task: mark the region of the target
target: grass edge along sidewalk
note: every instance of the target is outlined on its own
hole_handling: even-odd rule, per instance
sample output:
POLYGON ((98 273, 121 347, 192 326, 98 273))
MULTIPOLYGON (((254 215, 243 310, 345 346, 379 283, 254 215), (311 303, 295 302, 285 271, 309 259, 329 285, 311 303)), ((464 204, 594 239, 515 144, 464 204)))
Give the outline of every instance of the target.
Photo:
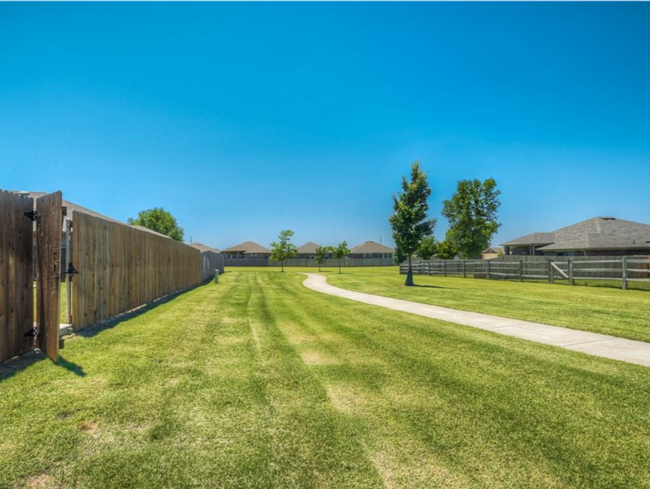
POLYGON ((642 487, 650 478, 650 369, 597 358, 474 329, 343 300, 305 289, 299 274, 237 272, 225 274, 221 283, 199 287, 132 319, 75 338, 67 344, 60 364, 40 360, 0 381, 0 487, 68 486, 85 487, 381 487, 387 485, 406 487, 642 487))
MULTIPOLYGON (((650 343, 650 292, 642 290, 623 290, 605 287, 573 287, 552 285, 544 283, 516 282, 493 280, 467 279, 456 277, 416 276, 416 287, 404 287, 404 275, 399 275, 397 267, 350 269, 340 275, 331 271, 325 272, 331 285, 350 290, 456 309, 587 331, 650 343)), ((315 268, 303 270, 315 273, 315 268)))
POLYGON ((464 311, 372 294, 352 291, 330 285, 323 274, 305 272, 307 277, 303 284, 309 289, 334 296, 371 305, 471 327, 513 337, 620 361, 650 367, 650 343, 584 331, 472 312, 464 311))

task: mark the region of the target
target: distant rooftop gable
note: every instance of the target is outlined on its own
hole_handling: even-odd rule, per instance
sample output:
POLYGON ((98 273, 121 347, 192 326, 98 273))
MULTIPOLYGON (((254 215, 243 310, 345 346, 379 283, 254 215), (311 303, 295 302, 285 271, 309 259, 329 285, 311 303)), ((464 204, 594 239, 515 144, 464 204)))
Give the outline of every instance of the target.
POLYGON ((298 248, 298 253, 305 254, 311 254, 316 253, 317 248, 321 246, 313 242, 308 242, 303 245, 299 247, 298 248))
POLYGON ((377 243, 373 241, 368 241, 364 243, 356 246, 350 250, 350 254, 371 253, 393 253, 395 252, 394 248, 389 247, 382 244, 377 243))
POLYGON ((551 233, 534 233, 503 244, 507 246, 542 245, 538 250, 545 251, 576 250, 639 249, 647 249, 650 245, 650 225, 625 220, 612 217, 596 217, 557 230, 551 233))
POLYGON ((271 253, 271 250, 251 241, 247 241, 238 245, 223 250, 223 252, 232 252, 255 253, 271 253))

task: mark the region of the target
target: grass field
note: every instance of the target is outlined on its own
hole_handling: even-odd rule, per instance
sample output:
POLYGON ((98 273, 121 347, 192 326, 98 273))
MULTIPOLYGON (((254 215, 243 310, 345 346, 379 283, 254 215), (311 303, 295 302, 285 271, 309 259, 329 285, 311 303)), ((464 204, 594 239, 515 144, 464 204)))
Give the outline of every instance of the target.
POLYGON ((595 332, 650 342, 650 292, 642 290, 623 290, 606 287, 555 285, 540 283, 517 282, 451 277, 415 276, 418 287, 404 287, 404 276, 398 274, 397 267, 351 269, 340 276, 335 270, 328 273, 328 283, 342 288, 469 311, 478 312, 595 332))
MULTIPOLYGON (((14 373, 6 370, 0 379, 0 487, 169 488, 196 487, 357 487, 478 487, 588 487, 617 488, 647 487, 650 476, 650 369, 575 353, 456 325, 382 309, 313 292, 302 286, 303 275, 266 272, 235 271, 223 275, 220 283, 197 288, 136 317, 68 341, 58 365, 41 359, 14 373)), ((335 279, 357 287, 365 275, 354 272, 335 279)))

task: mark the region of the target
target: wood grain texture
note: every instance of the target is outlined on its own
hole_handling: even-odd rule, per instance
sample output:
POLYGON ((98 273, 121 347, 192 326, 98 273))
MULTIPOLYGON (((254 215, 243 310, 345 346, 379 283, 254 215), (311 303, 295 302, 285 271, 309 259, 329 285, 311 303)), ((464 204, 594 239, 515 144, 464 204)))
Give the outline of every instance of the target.
POLYGON ((201 256, 198 250, 179 242, 122 224, 74 211, 73 216, 72 263, 79 272, 72 281, 72 322, 74 330, 79 330, 133 309, 164 296, 199 284, 201 280, 201 256))
POLYGON ((32 198, 0 190, 0 362, 21 354, 32 348, 33 339, 24 335, 32 329, 34 319, 33 278, 33 222, 23 214, 32 211, 35 203, 32 198))
POLYGON ((36 208, 40 215, 37 225, 37 311, 39 334, 39 345, 41 350, 54 361, 58 361, 60 313, 61 231, 63 223, 62 196, 61 192, 56 192, 36 199, 36 208))

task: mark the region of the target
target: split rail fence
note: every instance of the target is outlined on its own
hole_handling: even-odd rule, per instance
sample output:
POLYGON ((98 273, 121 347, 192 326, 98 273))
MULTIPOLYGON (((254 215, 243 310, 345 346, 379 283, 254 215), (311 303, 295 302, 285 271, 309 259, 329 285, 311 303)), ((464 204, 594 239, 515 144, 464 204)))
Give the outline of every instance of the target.
MULTIPOLYGON (((577 281, 619 281, 623 289, 627 289, 632 282, 650 283, 650 257, 642 256, 602 257, 598 256, 576 257, 541 257, 537 256, 519 257, 509 256, 490 260, 424 260, 414 261, 412 265, 414 274, 423 275, 456 276, 491 279, 520 280, 543 280, 552 283, 563 280, 574 286, 577 281)), ((408 262, 400 264, 400 274, 408 273, 408 262)))

